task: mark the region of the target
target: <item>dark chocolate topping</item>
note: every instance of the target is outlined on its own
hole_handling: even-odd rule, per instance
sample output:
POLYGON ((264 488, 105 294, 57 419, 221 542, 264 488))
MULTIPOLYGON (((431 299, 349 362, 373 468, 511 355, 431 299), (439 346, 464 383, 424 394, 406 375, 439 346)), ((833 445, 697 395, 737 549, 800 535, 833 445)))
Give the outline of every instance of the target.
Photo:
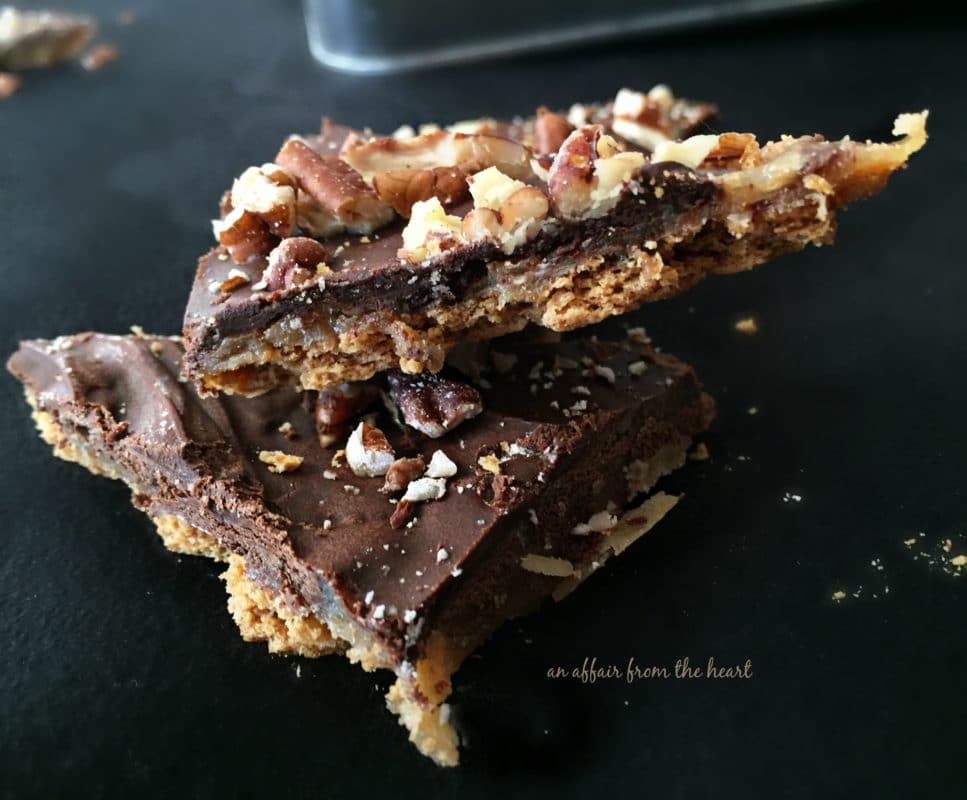
POLYGON ((389 437, 398 457, 422 455, 427 463, 439 448, 458 466, 443 499, 419 504, 413 525, 396 531, 388 524, 395 505, 380 490, 384 479, 357 477, 335 451, 319 445, 312 414, 301 394, 283 388, 257 398, 199 398, 192 385, 179 379, 181 347, 172 340, 88 334, 55 340, 24 342, 7 366, 23 382, 36 407, 51 414, 63 430, 79 435, 144 495, 137 500, 153 516, 174 512, 195 524, 201 518, 230 547, 257 554, 249 568, 271 563, 292 586, 282 587, 314 605, 330 590, 348 611, 402 653, 409 621, 432 613, 437 598, 455 582, 473 580, 472 569, 536 508, 552 556, 579 559, 595 545, 595 537, 569 536, 570 528, 612 502, 622 507, 627 500, 625 479, 609 475, 608 486, 570 486, 567 477, 594 473, 604 459, 619 472, 630 459, 643 457, 643 435, 652 437, 644 451, 698 432, 707 422, 697 381, 689 368, 640 344, 578 341, 538 345, 522 335, 500 342, 477 380, 486 411, 436 440, 397 424, 382 410, 373 421, 389 437), (296 470, 275 475, 259 458, 260 451, 279 451, 305 459, 296 470), (288 434, 278 431, 285 422, 292 426, 288 434))

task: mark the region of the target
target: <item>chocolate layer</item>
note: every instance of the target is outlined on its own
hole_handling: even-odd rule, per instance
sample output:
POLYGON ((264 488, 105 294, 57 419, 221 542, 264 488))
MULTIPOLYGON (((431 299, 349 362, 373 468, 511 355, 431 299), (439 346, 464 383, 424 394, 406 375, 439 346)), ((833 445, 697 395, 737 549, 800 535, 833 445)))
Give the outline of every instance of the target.
POLYGON ((383 479, 356 477, 334 447, 320 447, 305 396, 283 389, 254 399, 201 397, 180 377, 181 345, 166 339, 89 335, 24 343, 8 363, 38 411, 49 415, 57 428, 96 463, 130 483, 137 504, 153 517, 176 515, 244 557, 253 578, 304 611, 328 620, 335 614, 362 627, 379 642, 389 665, 418 657, 430 632, 442 630, 463 648, 473 648, 508 612, 494 607, 494 595, 510 596, 523 610, 560 581, 520 569, 520 558, 532 552, 584 566, 600 548, 605 532, 571 532, 598 511, 623 509, 640 482, 630 465, 683 442, 707 426, 710 407, 689 367, 629 340, 618 342, 570 341, 545 345, 521 336, 497 344, 507 351, 473 367, 486 411, 441 438, 434 440, 396 423, 386 409, 374 409, 371 421, 387 435, 398 456, 422 455, 427 462, 439 448, 457 465, 443 499, 419 504, 412 525, 396 531, 389 523, 395 505, 381 490, 383 479), (280 451, 304 459, 296 470, 276 475, 258 458, 261 451, 280 451))

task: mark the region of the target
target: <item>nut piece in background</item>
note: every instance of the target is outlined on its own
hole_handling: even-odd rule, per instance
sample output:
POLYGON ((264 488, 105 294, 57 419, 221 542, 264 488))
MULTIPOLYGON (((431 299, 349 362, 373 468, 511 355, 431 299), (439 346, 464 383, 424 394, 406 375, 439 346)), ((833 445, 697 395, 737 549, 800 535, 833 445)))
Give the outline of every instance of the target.
POLYGON ((464 199, 468 190, 466 175, 457 167, 436 167, 425 169, 401 169, 389 170, 377 173, 373 177, 373 186, 378 196, 392 207, 403 217, 410 218, 414 203, 436 198, 446 207, 464 199))
POLYGON ((96 24, 91 17, 50 11, 24 11, 8 6, 0 9, 0 68, 12 70, 47 67, 74 58, 84 47, 96 31, 96 24))
POLYGON ((11 96, 17 92, 21 85, 22 81, 16 74, 8 72, 0 72, 0 99, 5 99, 11 96))
POLYGON ((102 43, 97 45, 85 53, 81 59, 81 64, 84 69, 88 71, 97 71, 118 59, 120 54, 118 48, 112 44, 102 43))
POLYGON ((234 181, 227 203, 223 199, 222 208, 228 211, 224 219, 213 221, 213 229, 216 239, 227 249, 235 263, 243 263, 254 255, 267 255, 275 246, 281 237, 289 236, 294 231, 296 219, 296 191, 292 183, 292 178, 276 164, 266 164, 261 167, 249 167, 234 181))
POLYGON ((355 417, 380 398, 379 388, 367 383, 340 384, 318 393, 315 402, 314 414, 319 442, 322 447, 328 447, 343 439, 347 434, 350 424, 355 417))
POLYGON ((468 384, 433 373, 423 373, 416 375, 409 375, 397 370, 391 370, 386 374, 390 396, 399 409, 406 424, 432 438, 439 438, 466 420, 480 414, 483 409, 482 399, 478 391, 468 384))

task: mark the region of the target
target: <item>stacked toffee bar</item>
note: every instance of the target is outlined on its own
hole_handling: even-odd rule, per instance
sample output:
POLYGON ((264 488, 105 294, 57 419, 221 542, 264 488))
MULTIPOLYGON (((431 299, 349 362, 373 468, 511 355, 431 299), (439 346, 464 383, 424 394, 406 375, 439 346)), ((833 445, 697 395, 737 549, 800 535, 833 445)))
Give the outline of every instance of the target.
POLYGON ((8 367, 23 384, 39 430, 56 455, 125 482, 170 549, 225 560, 230 609, 245 639, 267 641, 271 651, 312 656, 341 652, 368 670, 387 668, 397 676, 386 700, 420 751, 444 766, 458 762, 458 738, 447 701, 454 672, 502 622, 562 596, 653 526, 678 499, 653 487, 682 464, 691 441, 710 425, 714 407, 689 367, 652 349, 642 328, 629 328, 623 337, 551 333, 575 329, 685 289, 705 274, 748 268, 778 254, 829 239, 838 206, 874 191, 925 142, 924 115, 900 116, 894 145, 790 138, 761 148, 751 134, 693 134, 715 111, 657 87, 647 94, 622 90, 613 102, 506 122, 488 119, 379 137, 324 122, 321 134, 287 139, 273 162, 245 170, 222 199, 216 248, 202 258, 186 312, 184 338, 89 333, 23 343, 8 367))

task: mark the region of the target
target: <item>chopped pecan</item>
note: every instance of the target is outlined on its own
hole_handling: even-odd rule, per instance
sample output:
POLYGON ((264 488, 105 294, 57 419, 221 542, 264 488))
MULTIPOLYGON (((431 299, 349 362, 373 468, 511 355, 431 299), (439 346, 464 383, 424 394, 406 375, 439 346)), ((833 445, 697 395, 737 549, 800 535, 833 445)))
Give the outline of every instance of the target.
MULTIPOLYGON (((356 233, 369 234, 391 221, 393 217, 393 209, 381 200, 351 166, 336 156, 319 154, 300 139, 294 138, 284 143, 275 160, 294 176, 302 190, 321 212, 344 229, 356 233)), ((321 233, 317 222, 314 230, 308 231, 317 235, 328 235, 335 232, 332 223, 321 233)))
POLYGON ((422 475, 426 467, 424 459, 420 456, 409 458, 401 458, 394 461, 386 472, 384 484, 380 491, 389 494, 401 492, 413 481, 422 475))
POLYGON ((231 192, 231 204, 233 209, 243 209, 261 218, 267 225, 272 233, 278 236, 288 236, 293 232, 295 224, 295 191, 291 184, 291 180, 277 164, 267 164, 260 167, 249 167, 234 181, 231 192))
POLYGON ((604 134, 601 125, 587 125, 575 130, 560 148, 549 170, 548 187, 552 202, 557 213, 567 219, 597 218, 605 215, 616 205, 624 188, 646 159, 641 152, 620 152, 614 139, 604 134))
POLYGON ((737 168, 744 169, 756 166, 761 162, 760 149, 754 134, 729 132, 717 136, 717 142, 705 157, 701 165, 703 168, 720 169, 730 169, 737 168))
POLYGON ((245 262, 254 255, 267 255, 279 241, 279 237, 273 234, 263 220, 256 215, 241 208, 235 208, 222 220, 213 221, 213 230, 217 239, 228 251, 233 261, 240 264, 245 262))
POLYGON ((542 105, 537 111, 534 134, 536 152, 541 155, 555 154, 574 128, 564 116, 551 111, 542 105))
POLYGON ((380 397, 378 388, 370 384, 358 383, 356 384, 342 384, 319 392, 316 398, 314 413, 317 431, 321 446, 328 447, 345 437, 352 420, 380 397))
POLYGON ((433 197, 428 200, 414 203, 409 222, 402 232, 402 246, 398 252, 398 256, 414 263, 420 263, 462 243, 461 221, 459 217, 448 215, 438 199, 433 197))
POLYGON ((377 477, 385 475, 396 460, 395 453, 384 433, 380 429, 361 421, 349 438, 345 449, 348 464, 356 476, 365 477, 377 477))
POLYGON ((530 165, 531 151, 523 145, 506 138, 480 133, 469 134, 440 130, 433 130, 408 139, 382 137, 367 141, 347 140, 340 153, 341 157, 362 175, 367 182, 371 182, 377 173, 402 169, 422 170, 443 167, 456 167, 468 175, 491 166, 497 166, 502 172, 516 178, 525 178, 533 174, 530 165))
POLYGON ((432 438, 437 438, 452 430, 462 422, 481 413, 483 406, 479 392, 470 385, 431 373, 422 373, 418 375, 409 375, 397 370, 387 372, 387 378, 390 396, 399 408, 405 423, 432 438))
POLYGON ((101 43, 85 53, 81 59, 81 64, 84 69, 88 71, 96 71, 117 60, 120 54, 118 48, 113 45, 105 43, 101 43))
POLYGON ((470 177, 470 191, 474 199, 475 209, 464 218, 460 229, 466 241, 478 241, 484 239, 497 239, 505 253, 510 254, 519 246, 537 233, 549 209, 548 199, 539 188, 526 185, 503 174, 494 166, 470 177))
POLYGON ((8 72, 0 72, 0 99, 5 99, 10 97, 17 92, 21 85, 21 79, 16 74, 8 72))
POLYGON ((468 187, 465 174, 457 167, 438 167, 426 169, 398 169, 376 173, 373 177, 373 186, 378 196, 396 210, 402 217, 410 218, 413 204, 435 197, 444 205, 451 205, 461 200, 466 196, 468 187))
POLYGON ((228 196, 223 198, 219 206, 225 218, 213 223, 214 233, 219 242, 227 249, 235 263, 242 263, 252 256, 268 254, 278 242, 279 238, 291 234, 294 229, 296 208, 296 193, 292 186, 281 182, 285 175, 276 164, 247 168, 235 181, 228 196))
POLYGON ((304 283, 317 274, 317 267, 324 265, 328 255, 326 248, 314 239, 303 237, 290 237, 281 241, 271 252, 268 259, 268 264, 261 277, 261 281, 269 291, 285 289, 304 283))
POLYGON ((406 526, 415 515, 416 511, 416 503, 409 500, 400 500, 396 505, 390 519, 390 526, 395 530, 406 526))

